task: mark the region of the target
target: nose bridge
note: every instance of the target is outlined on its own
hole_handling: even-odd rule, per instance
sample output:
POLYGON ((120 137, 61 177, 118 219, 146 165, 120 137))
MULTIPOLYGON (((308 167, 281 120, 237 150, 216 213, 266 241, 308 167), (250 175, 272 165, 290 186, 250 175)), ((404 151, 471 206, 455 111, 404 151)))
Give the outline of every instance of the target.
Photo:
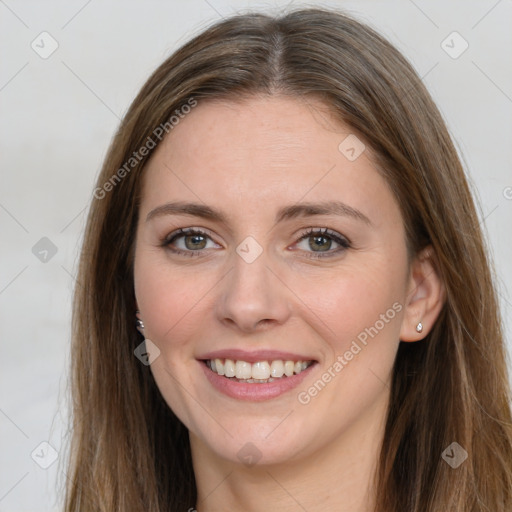
POLYGON ((255 329, 258 325, 273 322, 279 324, 284 322, 289 314, 289 306, 283 283, 276 278, 271 268, 272 261, 268 253, 260 246, 256 247, 253 241, 247 239, 238 246, 232 259, 233 267, 222 284, 221 295, 218 302, 218 310, 219 320, 237 325, 241 330, 248 331, 255 329))

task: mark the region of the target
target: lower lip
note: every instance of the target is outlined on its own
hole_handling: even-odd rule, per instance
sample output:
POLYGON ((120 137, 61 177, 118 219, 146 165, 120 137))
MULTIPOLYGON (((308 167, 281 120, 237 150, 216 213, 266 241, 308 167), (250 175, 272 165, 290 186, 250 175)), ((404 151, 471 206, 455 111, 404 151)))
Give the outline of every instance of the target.
POLYGON ((222 393, 232 398, 249 401, 262 401, 271 399, 279 396, 289 391, 298 386, 316 365, 316 362, 300 373, 288 377, 276 378, 273 382, 265 383, 245 383, 230 379, 219 375, 208 368, 204 361, 199 361, 206 377, 213 386, 215 388, 222 393))

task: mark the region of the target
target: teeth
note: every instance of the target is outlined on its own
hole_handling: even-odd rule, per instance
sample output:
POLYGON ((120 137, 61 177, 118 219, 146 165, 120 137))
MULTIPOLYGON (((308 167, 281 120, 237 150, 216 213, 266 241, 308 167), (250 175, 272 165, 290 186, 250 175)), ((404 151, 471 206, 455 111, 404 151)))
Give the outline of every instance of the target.
POLYGON ((247 362, 243 361, 236 361, 235 368, 235 374, 236 378, 241 379, 250 379, 251 377, 251 364, 247 362))
POLYGON ((224 365, 224 375, 227 377, 235 377, 236 370, 235 369, 235 364, 233 360, 227 359, 226 358, 224 365))
POLYGON ((286 376, 292 376, 294 372, 294 369, 295 365, 293 361, 286 361, 284 364, 284 372, 286 376))
POLYGON ((261 362, 257 362, 253 364, 252 363, 251 372, 253 379, 264 380, 268 379, 270 376, 270 364, 266 361, 261 362))
POLYGON ((230 359, 221 360, 221 359, 207 360, 207 366, 213 371, 219 375, 243 381, 249 383, 267 383, 284 376, 289 377, 295 374, 299 374, 311 365, 314 361, 273 360, 269 365, 269 361, 260 361, 253 364, 242 360, 235 361, 230 359))
POLYGON ((210 366, 212 370, 217 372, 219 375, 223 376, 225 373, 224 365, 220 359, 215 359, 214 361, 210 361, 211 366, 210 366), (215 366, 215 369, 212 364, 213 362, 215 366))
POLYGON ((270 373, 272 377, 281 378, 284 374, 284 365, 283 361, 280 360, 276 360, 271 363, 270 369, 270 373))

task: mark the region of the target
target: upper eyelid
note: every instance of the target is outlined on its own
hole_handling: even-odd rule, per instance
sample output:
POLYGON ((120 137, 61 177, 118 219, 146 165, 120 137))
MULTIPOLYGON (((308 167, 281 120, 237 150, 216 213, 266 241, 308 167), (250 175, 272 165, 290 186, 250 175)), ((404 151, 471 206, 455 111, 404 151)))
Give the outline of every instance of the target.
POLYGON ((218 243, 215 239, 215 237, 211 235, 209 231, 202 228, 188 227, 186 228, 180 228, 176 230, 172 231, 172 232, 165 236, 162 242, 164 245, 169 244, 174 239, 186 236, 197 234, 203 235, 209 237, 213 242, 218 243))
POLYGON ((318 233, 329 236, 332 238, 338 238, 345 241, 350 244, 352 243, 350 239, 343 234, 335 230, 328 228, 306 228, 306 231, 301 234, 299 240, 308 236, 318 233))

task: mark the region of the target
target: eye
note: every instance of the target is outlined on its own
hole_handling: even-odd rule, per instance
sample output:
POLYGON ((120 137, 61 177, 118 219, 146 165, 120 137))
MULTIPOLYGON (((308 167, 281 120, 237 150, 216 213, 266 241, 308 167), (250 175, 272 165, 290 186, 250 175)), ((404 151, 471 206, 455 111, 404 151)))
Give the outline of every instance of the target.
POLYGON ((319 228, 312 228, 305 232, 301 237, 295 247, 310 253, 308 257, 316 258, 323 257, 329 257, 342 252, 351 247, 350 242, 344 237, 338 233, 332 231, 327 228, 317 229, 319 228))
POLYGON ((221 246, 215 243, 207 233, 197 228, 181 228, 169 235, 162 241, 162 246, 167 247, 172 251, 179 254, 184 254, 188 256, 196 256, 205 249, 217 248, 221 246))

